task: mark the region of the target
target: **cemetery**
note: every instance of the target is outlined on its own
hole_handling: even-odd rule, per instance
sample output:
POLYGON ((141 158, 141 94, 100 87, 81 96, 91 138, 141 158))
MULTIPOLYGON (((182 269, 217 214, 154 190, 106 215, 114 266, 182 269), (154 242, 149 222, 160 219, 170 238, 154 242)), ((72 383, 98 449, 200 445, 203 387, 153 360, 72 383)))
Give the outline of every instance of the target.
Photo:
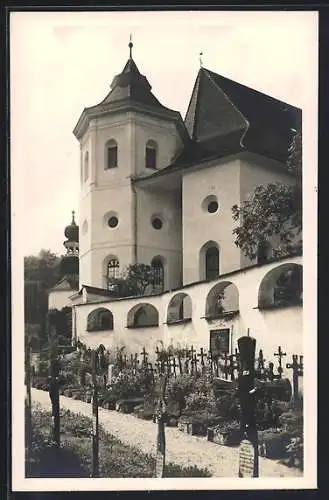
MULTIPOLYGON (((38 367, 31 367, 30 360, 26 360, 26 382, 28 393, 26 413, 27 431, 27 455, 33 447, 31 407, 31 387, 48 392, 52 405, 52 419, 48 421, 55 451, 61 446, 63 419, 60 415, 60 395, 89 404, 90 412, 89 450, 92 457, 90 468, 90 477, 100 477, 99 453, 100 435, 105 436, 99 424, 99 408, 131 415, 139 421, 144 420, 157 426, 157 452, 151 468, 156 477, 167 477, 165 454, 165 434, 167 428, 175 427, 184 435, 196 436, 219 446, 239 449, 239 477, 258 477, 258 456, 279 461, 288 466, 303 470, 303 400, 299 385, 303 372, 303 357, 296 354, 291 360, 287 360, 283 347, 279 346, 273 354, 273 361, 268 361, 261 349, 256 353, 247 353, 250 359, 246 362, 241 346, 231 355, 192 346, 184 348, 163 347, 152 354, 157 361, 150 362, 151 357, 144 347, 139 353, 129 353, 125 347, 109 350, 102 345, 93 350, 80 342, 73 346, 59 346, 54 344, 42 353, 38 367), (292 370, 292 384, 286 375, 292 370)), ((191 474, 199 477, 206 473, 197 469, 187 472, 175 470, 180 477, 191 474)), ((241 338, 255 346, 256 340, 248 335, 241 338)), ((144 477, 144 472, 135 471, 133 477, 144 477)))

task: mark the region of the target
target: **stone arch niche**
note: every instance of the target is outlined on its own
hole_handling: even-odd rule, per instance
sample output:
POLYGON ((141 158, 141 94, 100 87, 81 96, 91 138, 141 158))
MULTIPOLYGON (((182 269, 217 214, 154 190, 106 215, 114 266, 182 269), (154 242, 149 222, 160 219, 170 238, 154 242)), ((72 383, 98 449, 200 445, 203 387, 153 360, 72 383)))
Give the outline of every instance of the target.
POLYGON ((159 326, 159 316, 158 311, 152 304, 144 303, 142 304, 138 304, 131 308, 127 316, 127 328, 135 328, 152 327, 159 326))
POLYGON ((94 310, 88 315, 87 320, 87 331, 89 332, 104 331, 113 330, 114 325, 113 316, 112 312, 108 309, 101 307, 103 308, 98 308, 94 310))
POLYGON ((206 306, 205 315, 207 319, 227 317, 233 317, 239 313, 239 293, 238 289, 235 284, 229 281, 225 281, 218 283, 212 287, 207 296, 206 301, 206 306))
POLYGON ((209 241, 201 247, 199 257, 199 275, 201 281, 214 279, 218 277, 220 273, 220 248, 218 244, 214 241, 209 241))
POLYGON ((293 263, 285 263, 274 268, 267 273, 263 278, 259 287, 258 300, 258 309, 267 309, 302 305, 302 275, 303 269, 301 265, 293 263))
POLYGON ((189 295, 185 293, 178 293, 172 297, 170 301, 168 306, 167 317, 167 325, 178 323, 191 321, 192 317, 192 301, 189 295))

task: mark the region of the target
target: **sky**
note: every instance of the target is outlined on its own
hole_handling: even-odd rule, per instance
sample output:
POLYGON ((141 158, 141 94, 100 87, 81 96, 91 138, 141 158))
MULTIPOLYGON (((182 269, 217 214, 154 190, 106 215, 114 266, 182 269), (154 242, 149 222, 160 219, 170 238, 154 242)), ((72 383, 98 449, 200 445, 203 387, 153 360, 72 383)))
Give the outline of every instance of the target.
POLYGON ((12 226, 13 238, 18 237, 24 255, 36 255, 42 248, 49 249, 58 254, 63 254, 64 228, 70 222, 72 209, 79 213, 80 165, 80 146, 72 132, 84 108, 97 104, 108 94, 113 77, 121 72, 129 56, 129 34, 133 37, 133 57, 141 73, 148 77, 154 94, 163 105, 179 111, 184 118, 200 65, 199 54, 203 51, 202 62, 204 67, 236 81, 303 109, 304 116, 313 116, 316 105, 317 51, 317 14, 313 12, 207 12, 11 12, 10 30, 11 178, 12 226))

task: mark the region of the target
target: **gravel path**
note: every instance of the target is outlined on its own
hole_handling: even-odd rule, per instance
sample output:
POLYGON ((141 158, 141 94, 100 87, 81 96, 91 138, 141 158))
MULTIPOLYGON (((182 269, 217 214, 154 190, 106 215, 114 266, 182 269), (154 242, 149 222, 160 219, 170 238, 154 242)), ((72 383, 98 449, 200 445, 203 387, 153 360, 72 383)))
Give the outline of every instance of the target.
MULTIPOLYGON (((207 468, 214 477, 237 477, 238 465, 238 448, 233 448, 218 445, 208 441, 203 437, 191 436, 183 433, 174 427, 166 428, 166 462, 173 462, 182 466, 196 465, 202 468, 207 468)), ((120 439, 123 443, 138 447, 142 452, 155 454, 157 426, 151 421, 145 421, 131 415, 99 408, 99 421, 106 431, 120 439)), ((289 468, 275 461, 259 457, 259 469, 260 477, 302 477, 302 472, 293 468, 289 468)), ((87 403, 62 396, 60 396, 60 403, 62 408, 91 417, 91 405, 87 403)), ((50 409, 51 405, 48 392, 32 389, 32 396, 33 402, 38 403, 45 409, 50 409)))

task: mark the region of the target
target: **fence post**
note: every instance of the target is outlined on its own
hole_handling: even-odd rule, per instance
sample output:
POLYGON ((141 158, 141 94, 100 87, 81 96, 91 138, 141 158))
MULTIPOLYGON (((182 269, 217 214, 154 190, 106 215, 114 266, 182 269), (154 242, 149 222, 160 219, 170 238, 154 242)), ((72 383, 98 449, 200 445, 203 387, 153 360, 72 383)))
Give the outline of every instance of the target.
POLYGON ((60 444, 60 412, 59 389, 59 363, 56 344, 53 341, 50 345, 50 374, 49 395, 51 400, 52 406, 53 428, 53 437, 54 441, 59 448, 60 444))
POLYGON ((26 344, 26 380, 27 402, 26 416, 27 436, 27 450, 28 458, 32 457, 31 456, 32 448, 32 409, 31 386, 31 347, 29 339, 26 344))
POLYGON ((156 463, 156 469, 155 474, 156 478, 161 478, 164 476, 165 464, 165 450, 166 446, 165 437, 165 406, 164 399, 167 380, 168 374, 164 373, 159 373, 159 388, 158 407, 155 415, 158 428, 157 429, 157 440, 156 463))
POLYGON ((92 375, 93 392, 92 399, 92 477, 99 477, 99 436, 98 413, 98 395, 96 373, 96 353, 93 349, 91 353, 92 375))

